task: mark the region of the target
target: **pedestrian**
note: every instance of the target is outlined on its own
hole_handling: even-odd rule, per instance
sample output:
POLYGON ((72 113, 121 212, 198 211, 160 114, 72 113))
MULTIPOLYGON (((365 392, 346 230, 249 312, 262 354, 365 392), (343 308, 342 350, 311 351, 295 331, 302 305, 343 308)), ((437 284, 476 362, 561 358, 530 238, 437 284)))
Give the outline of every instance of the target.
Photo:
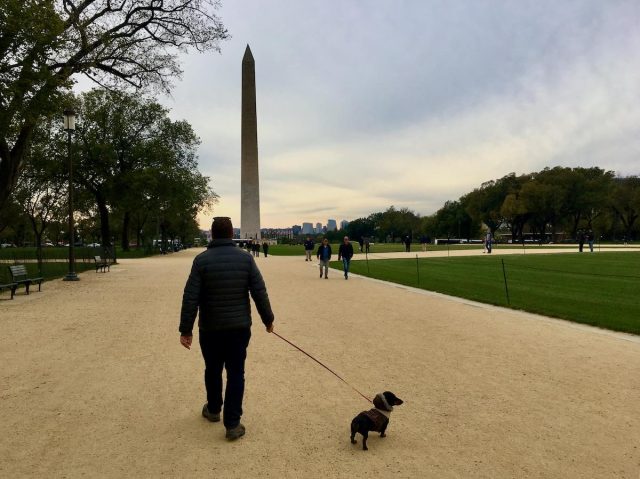
POLYGON ((358 242, 359 246, 359 250, 361 254, 363 251, 364 241, 364 239, 365 238, 361 237, 358 242))
POLYGON ((493 238, 490 230, 486 232, 485 239, 485 247, 486 251, 488 254, 492 253, 492 242, 493 238))
POLYGON ((263 251, 265 258, 268 256, 269 245, 268 242, 264 241, 262 245, 263 251))
POLYGON ((212 422, 219 422, 223 404, 223 422, 228 440, 236 440, 245 434, 245 427, 240 421, 243 413, 242 406, 245 383, 244 375, 246 354, 251 334, 251 308, 249 296, 253 298, 258 312, 268 332, 273 332, 274 317, 263 278, 252 256, 240 248, 236 248, 233 242, 233 229, 231 219, 224 217, 215 217, 211 229, 213 240, 206 251, 196 256, 184 290, 179 328, 181 345, 191 350, 195 318, 198 314, 199 342, 205 364, 204 376, 207 400, 202 409, 202 416, 212 422), (226 387, 223 399, 223 367, 226 371, 226 387))
POLYGON ((253 250, 253 254, 255 257, 259 257, 260 253, 260 244, 257 238, 256 240, 254 240, 252 248, 253 250))
POLYGON ((585 239, 585 235, 583 231, 581 230, 578 231, 578 236, 579 252, 583 252, 583 250, 585 239))
POLYGON ((408 235, 406 235, 404 239, 405 248, 405 252, 410 252, 411 242, 412 241, 410 236, 408 235))
POLYGON ((311 255, 314 248, 314 242, 309 235, 304 243, 305 255, 305 261, 312 261, 311 255))
POLYGON ((593 252, 594 240, 594 232, 593 234, 592 230, 589 230, 587 234, 587 241, 589 246, 590 252, 593 252))
POLYGON ((323 238, 322 242, 317 251, 317 257, 319 260, 320 274, 320 278, 323 278, 323 269, 324 267, 324 278, 328 280, 328 267, 332 254, 332 250, 327 238, 323 238))
POLYGON ((354 253, 352 244, 351 246, 348 236, 343 237, 343 244, 340 245, 338 254, 338 258, 339 262, 342 258, 343 264, 343 268, 345 280, 348 280, 348 275, 351 258, 352 258, 354 253))
POLYGON ((370 251, 370 239, 369 237, 365 237, 364 243, 365 247, 365 252, 367 255, 370 251))
POLYGON ((426 252, 427 246, 427 242, 425 234, 420 237, 421 248, 423 252, 426 252))

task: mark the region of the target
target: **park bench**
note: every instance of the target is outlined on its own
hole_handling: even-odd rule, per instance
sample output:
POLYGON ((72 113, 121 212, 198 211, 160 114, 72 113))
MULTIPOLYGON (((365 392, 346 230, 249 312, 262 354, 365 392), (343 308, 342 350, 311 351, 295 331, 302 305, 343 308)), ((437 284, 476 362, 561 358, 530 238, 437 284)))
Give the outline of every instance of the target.
POLYGON ((11 293, 11 299, 13 299, 15 292, 18 286, 18 284, 16 283, 10 283, 8 284, 0 284, 0 292, 4 290, 5 289, 10 289, 11 293))
POLYGON ((12 282, 16 283, 17 285, 24 284, 26 288, 26 294, 29 295, 29 289, 31 284, 37 283, 40 291, 41 291, 41 284, 44 278, 40 277, 30 278, 27 277, 27 271, 25 265, 14 265, 9 267, 12 278, 12 282))
POLYGON ((110 271, 110 265, 107 260, 103 260, 100 256, 94 256, 95 266, 96 270, 96 274, 99 270, 102 270, 102 272, 110 271))

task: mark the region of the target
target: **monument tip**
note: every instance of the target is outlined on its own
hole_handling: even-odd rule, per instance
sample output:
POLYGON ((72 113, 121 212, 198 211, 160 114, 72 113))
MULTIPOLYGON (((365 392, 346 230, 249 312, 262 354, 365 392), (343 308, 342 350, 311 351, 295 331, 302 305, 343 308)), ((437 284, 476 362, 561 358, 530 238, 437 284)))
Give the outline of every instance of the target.
POLYGON ((248 44, 247 45, 244 56, 243 57, 243 63, 246 62, 253 62, 254 60, 252 53, 248 44))

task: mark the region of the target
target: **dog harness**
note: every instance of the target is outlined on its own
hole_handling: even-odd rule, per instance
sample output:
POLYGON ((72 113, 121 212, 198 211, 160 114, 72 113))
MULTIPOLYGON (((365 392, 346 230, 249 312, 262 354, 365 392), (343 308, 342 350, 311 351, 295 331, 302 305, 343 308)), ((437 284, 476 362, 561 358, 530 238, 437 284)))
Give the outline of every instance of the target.
POLYGON ((372 430, 376 432, 382 432, 382 429, 388 421, 388 417, 380 410, 375 408, 368 411, 362 412, 373 422, 374 426, 372 430))

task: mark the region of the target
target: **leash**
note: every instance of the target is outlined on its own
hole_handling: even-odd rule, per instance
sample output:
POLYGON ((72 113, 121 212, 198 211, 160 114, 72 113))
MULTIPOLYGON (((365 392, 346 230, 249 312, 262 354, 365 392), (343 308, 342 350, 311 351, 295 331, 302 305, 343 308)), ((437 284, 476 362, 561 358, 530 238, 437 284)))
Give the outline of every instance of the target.
POLYGON ((314 361, 326 369, 343 382, 349 386, 361 396, 369 402, 372 403, 372 400, 363 394, 353 386, 350 384, 339 375, 324 364, 302 349, 290 341, 280 335, 273 330, 272 333, 307 356, 314 361))

